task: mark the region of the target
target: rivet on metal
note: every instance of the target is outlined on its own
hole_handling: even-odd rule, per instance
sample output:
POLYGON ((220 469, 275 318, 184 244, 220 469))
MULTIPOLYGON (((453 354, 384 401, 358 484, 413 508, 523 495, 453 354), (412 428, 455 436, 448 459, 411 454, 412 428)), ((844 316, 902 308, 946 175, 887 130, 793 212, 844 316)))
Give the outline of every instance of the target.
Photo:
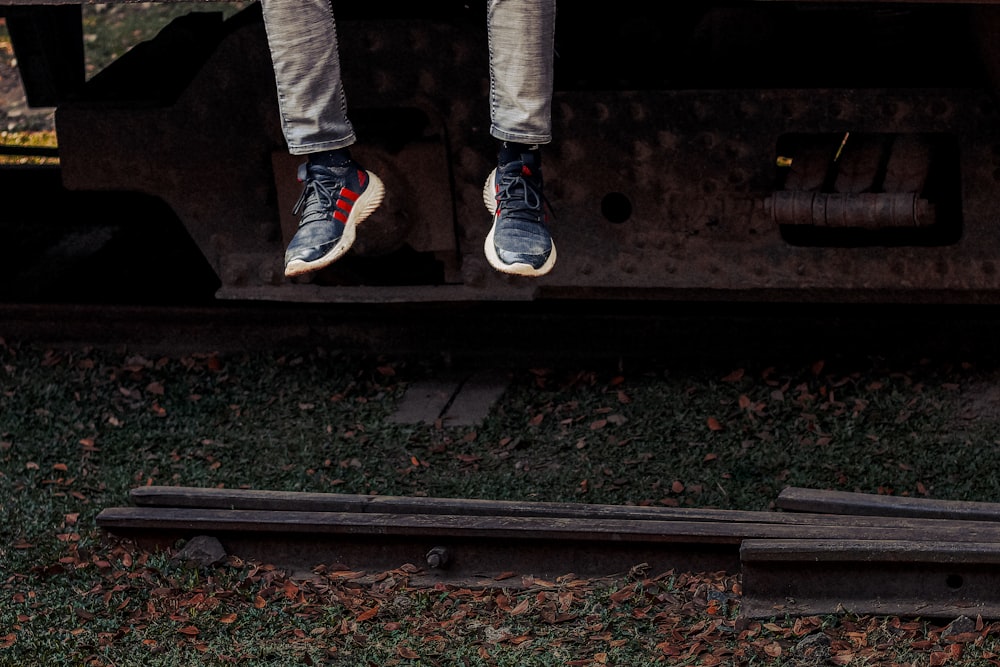
POLYGON ((429 567, 433 569, 446 568, 451 558, 449 550, 444 547, 439 546, 431 549, 426 556, 426 561, 429 567))

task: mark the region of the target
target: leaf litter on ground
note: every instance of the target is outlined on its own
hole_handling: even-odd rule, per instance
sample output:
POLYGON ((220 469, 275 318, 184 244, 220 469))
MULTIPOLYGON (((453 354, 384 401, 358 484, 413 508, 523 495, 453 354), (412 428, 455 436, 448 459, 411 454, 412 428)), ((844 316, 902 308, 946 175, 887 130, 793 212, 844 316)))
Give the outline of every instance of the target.
POLYGON ((994 386, 992 375, 965 364, 923 363, 901 371, 876 365, 837 370, 829 360, 800 369, 739 367, 694 374, 654 368, 636 372, 541 369, 511 373, 511 386, 485 422, 474 427, 392 425, 385 418, 409 382, 434 371, 428 364, 315 350, 292 354, 146 356, 128 352, 78 349, 49 350, 0 341, 0 511, 3 515, 0 596, 11 603, 0 608, 0 661, 45 660, 49 664, 168 664, 182 656, 199 656, 202 662, 485 665, 684 664, 997 664, 997 625, 989 620, 828 616, 739 623, 739 578, 718 573, 635 571, 616 579, 523 582, 516 574, 483 588, 417 587, 406 567, 372 576, 321 568, 301 580, 268 564, 230 560, 216 567, 191 570, 126 542, 110 542, 93 528, 100 507, 120 503, 134 485, 157 484, 649 505, 766 509, 785 485, 975 500, 996 498, 995 458, 982 455, 998 442, 995 417, 969 388, 994 386), (978 475, 968 476, 968 461, 977 460, 978 475))

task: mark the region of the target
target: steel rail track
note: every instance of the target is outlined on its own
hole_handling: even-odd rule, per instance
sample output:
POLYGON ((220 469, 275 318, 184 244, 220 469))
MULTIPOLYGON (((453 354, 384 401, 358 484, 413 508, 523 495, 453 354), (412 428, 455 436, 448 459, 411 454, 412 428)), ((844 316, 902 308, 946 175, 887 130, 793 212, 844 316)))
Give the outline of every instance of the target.
POLYGON ((176 487, 139 487, 130 492, 130 505, 106 508, 96 517, 99 527, 111 534, 127 538, 148 549, 166 549, 198 536, 216 538, 227 553, 251 561, 266 562, 306 577, 316 566, 349 571, 362 578, 407 565, 415 585, 450 583, 472 586, 517 586, 518 580, 556 580, 561 576, 610 577, 641 571, 722 571, 743 576, 740 615, 743 619, 844 612, 945 618, 966 615, 1000 619, 1000 512, 999 506, 926 500, 895 504, 887 515, 877 513, 888 502, 877 497, 790 489, 779 500, 778 507, 808 500, 809 512, 783 511, 772 512, 374 496, 176 487))

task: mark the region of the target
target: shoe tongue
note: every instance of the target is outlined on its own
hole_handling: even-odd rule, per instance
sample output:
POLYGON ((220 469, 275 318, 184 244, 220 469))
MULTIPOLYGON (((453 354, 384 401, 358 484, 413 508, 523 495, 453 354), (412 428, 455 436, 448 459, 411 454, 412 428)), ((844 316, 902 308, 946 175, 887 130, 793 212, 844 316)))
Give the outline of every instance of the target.
POLYGON ((338 166, 328 166, 320 164, 310 163, 310 170, 314 178, 332 179, 340 183, 347 175, 350 169, 350 165, 338 166))

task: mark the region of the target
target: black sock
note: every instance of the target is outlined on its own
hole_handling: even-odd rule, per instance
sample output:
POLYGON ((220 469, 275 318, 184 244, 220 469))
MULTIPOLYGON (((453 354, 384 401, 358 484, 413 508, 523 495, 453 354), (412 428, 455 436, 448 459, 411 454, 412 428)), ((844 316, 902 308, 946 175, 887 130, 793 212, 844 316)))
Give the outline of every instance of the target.
POLYGON ((308 159, 310 164, 336 168, 345 166, 351 162, 351 154, 347 147, 343 148, 309 154, 308 159))
POLYGON ((523 154, 530 153, 535 157, 536 161, 540 162, 540 149, 538 144, 527 144, 505 141, 501 141, 498 150, 498 163, 504 165, 516 160, 521 160, 523 154))

